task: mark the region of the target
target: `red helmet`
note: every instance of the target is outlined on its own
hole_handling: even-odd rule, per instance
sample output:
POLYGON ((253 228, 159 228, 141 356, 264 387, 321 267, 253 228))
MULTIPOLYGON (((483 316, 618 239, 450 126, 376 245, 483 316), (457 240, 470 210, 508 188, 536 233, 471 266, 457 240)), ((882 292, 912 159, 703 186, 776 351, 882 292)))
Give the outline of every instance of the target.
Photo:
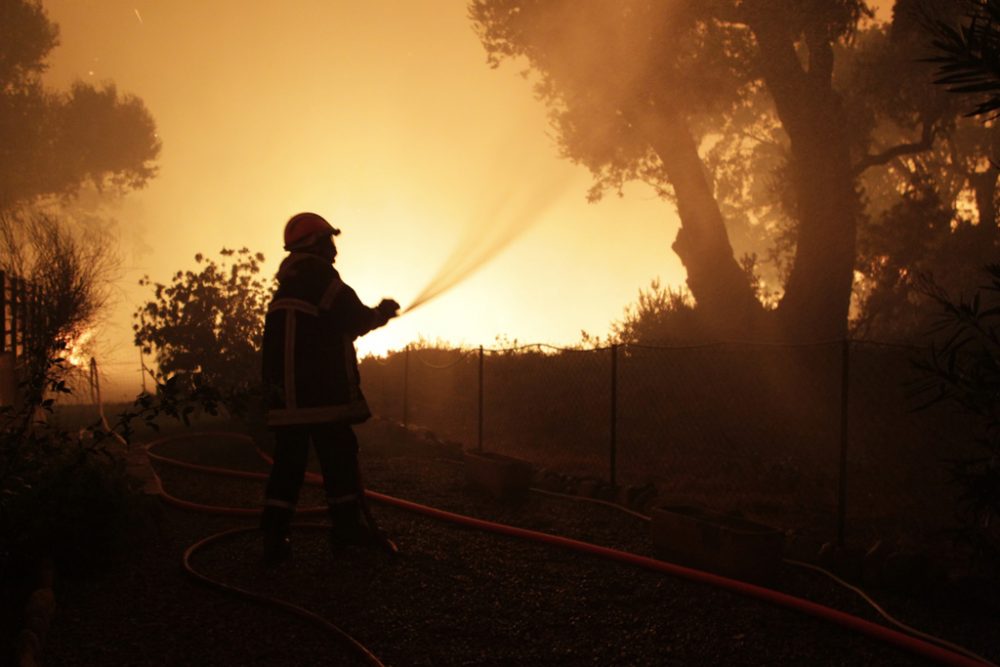
POLYGON ((326 237, 339 235, 340 230, 333 227, 320 215, 309 212, 303 212, 292 216, 286 224, 284 231, 284 249, 290 251, 305 248, 326 237))

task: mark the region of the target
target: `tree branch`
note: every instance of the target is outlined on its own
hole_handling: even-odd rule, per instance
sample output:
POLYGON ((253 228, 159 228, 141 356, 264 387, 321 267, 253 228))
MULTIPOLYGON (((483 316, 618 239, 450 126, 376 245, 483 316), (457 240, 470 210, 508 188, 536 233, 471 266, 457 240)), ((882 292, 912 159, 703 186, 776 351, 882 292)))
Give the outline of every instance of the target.
POLYGON ((705 3, 704 8, 708 14, 721 23, 734 25, 747 26, 747 17, 741 4, 736 3, 726 0, 705 3))
POLYGON ((852 167, 852 175, 857 177, 870 167, 883 165, 902 156, 922 152, 932 148, 935 133, 933 123, 924 121, 922 129, 921 139, 915 142, 898 144, 879 153, 867 155, 852 167))

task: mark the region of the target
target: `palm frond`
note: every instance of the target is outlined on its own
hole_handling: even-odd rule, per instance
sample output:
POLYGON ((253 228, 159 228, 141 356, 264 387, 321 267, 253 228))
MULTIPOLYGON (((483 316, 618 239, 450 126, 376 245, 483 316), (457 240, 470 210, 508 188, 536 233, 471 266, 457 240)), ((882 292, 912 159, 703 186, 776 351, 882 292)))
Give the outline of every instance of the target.
POLYGON ((941 21, 934 21, 931 28, 936 37, 931 44, 939 54, 922 60, 937 64, 937 78, 933 79, 933 84, 946 86, 949 92, 985 96, 966 116, 989 115, 992 119, 1000 115, 1000 105, 1000 0, 969 0, 968 24, 956 28, 941 21))

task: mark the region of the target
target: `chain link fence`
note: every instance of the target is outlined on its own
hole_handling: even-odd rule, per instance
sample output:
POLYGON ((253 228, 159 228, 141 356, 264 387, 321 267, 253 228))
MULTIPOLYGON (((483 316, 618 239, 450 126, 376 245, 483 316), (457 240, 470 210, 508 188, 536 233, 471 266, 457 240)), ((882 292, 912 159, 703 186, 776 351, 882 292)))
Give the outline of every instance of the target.
POLYGON ((364 391, 375 414, 432 431, 437 437, 462 443, 463 447, 501 453, 568 474, 601 478, 617 485, 656 484, 662 503, 701 505, 832 539, 860 541, 921 535, 949 526, 955 514, 954 488, 949 485, 947 459, 967 453, 974 426, 942 405, 920 410, 910 388, 917 376, 912 362, 924 351, 860 340, 798 345, 725 343, 683 347, 624 345, 588 350, 533 345, 503 349, 412 349, 361 362, 364 391))

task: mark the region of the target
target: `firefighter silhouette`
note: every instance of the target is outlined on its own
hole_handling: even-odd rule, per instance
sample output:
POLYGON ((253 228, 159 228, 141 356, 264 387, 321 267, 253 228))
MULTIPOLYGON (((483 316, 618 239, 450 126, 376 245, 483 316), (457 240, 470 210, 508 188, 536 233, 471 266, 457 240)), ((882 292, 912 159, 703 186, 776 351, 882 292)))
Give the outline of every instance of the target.
POLYGON ((371 415, 361 390, 354 339, 385 324, 398 314, 399 303, 387 298, 373 308, 362 304, 354 290, 343 282, 333 264, 338 253, 333 238, 341 233, 316 213, 299 213, 286 222, 283 245, 288 252, 277 273, 278 288, 268 308, 264 328, 262 373, 265 389, 266 423, 276 436, 274 462, 266 488, 261 525, 264 536, 263 560, 273 566, 291 555, 290 526, 305 473, 310 442, 314 446, 321 468, 331 523, 331 540, 335 546, 376 545, 395 551, 395 545, 381 532, 367 508, 358 465, 358 442, 351 425, 366 421, 371 415))

